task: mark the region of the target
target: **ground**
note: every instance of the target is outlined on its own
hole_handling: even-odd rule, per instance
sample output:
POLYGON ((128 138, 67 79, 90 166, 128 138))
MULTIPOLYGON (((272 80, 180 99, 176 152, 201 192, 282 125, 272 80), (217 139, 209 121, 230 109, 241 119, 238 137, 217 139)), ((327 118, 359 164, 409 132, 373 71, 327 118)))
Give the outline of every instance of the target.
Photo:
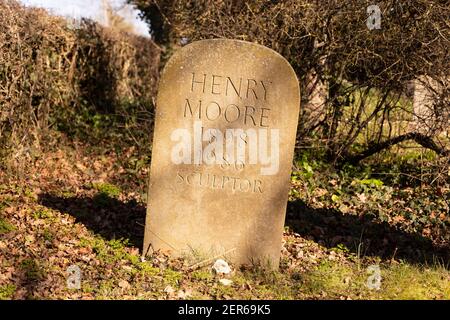
MULTIPOLYGON (((449 193, 448 176, 428 187, 402 180, 398 175, 393 178, 374 178, 374 168, 348 168, 337 172, 305 155, 297 159, 293 174, 279 271, 262 270, 256 266, 232 267, 232 273, 227 276, 233 283, 227 286, 218 282, 222 277, 211 272, 212 260, 173 259, 158 251, 145 259, 141 259, 149 157, 136 156, 135 147, 118 150, 98 149, 79 143, 65 143, 30 157, 28 163, 17 165, 14 171, 0 171, 0 299, 329 299, 450 299, 449 236, 449 193), (67 287, 68 267, 78 265, 82 273, 81 289, 71 289, 67 287)), ((417 157, 412 156, 404 160, 414 166, 417 157)))

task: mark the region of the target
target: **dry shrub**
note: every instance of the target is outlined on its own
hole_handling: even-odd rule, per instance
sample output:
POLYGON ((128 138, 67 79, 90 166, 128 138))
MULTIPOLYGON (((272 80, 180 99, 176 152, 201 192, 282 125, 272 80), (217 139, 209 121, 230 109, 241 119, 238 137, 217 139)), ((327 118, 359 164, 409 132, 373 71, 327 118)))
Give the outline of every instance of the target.
POLYGON ((0 163, 7 159, 11 164, 32 155, 48 142, 48 135, 50 127, 78 127, 81 113, 107 113, 126 112, 123 105, 137 104, 147 109, 151 104, 158 76, 159 48, 149 39, 134 35, 114 32, 89 21, 71 24, 65 19, 49 15, 43 9, 25 8, 13 0, 0 1, 0 163))
POLYGON ((49 127, 49 118, 50 110, 55 106, 69 105, 73 103, 74 95, 70 79, 74 74, 72 59, 76 35, 58 18, 47 16, 43 10, 34 9, 27 10, 12 1, 1 1, 0 6, 0 79, 0 126, 1 156, 5 156, 14 151, 13 158, 17 158, 23 153, 29 150, 30 144, 39 145, 42 131, 49 127))
POLYGON ((89 103, 97 106, 100 110, 111 111, 121 99, 134 99, 151 101, 155 91, 155 87, 158 77, 159 49, 154 43, 143 37, 118 33, 110 29, 104 28, 91 21, 85 20, 77 31, 77 65, 75 69, 75 73, 78 86, 84 98, 88 99, 89 103))
MULTIPOLYGON (((142 11, 142 16, 151 24, 155 40, 169 49, 179 44, 181 39, 192 41, 210 38, 234 38, 263 44, 277 51, 287 58, 296 71, 303 88, 312 88, 311 81, 318 82, 327 86, 326 98, 322 106, 315 112, 302 108, 299 141, 307 144, 309 137, 320 138, 331 160, 344 162, 362 159, 352 153, 366 149, 361 155, 368 156, 401 141, 412 140, 443 155, 448 154, 437 139, 441 132, 449 128, 450 89, 448 72, 450 65, 449 55, 450 27, 448 20, 450 13, 449 0, 382 0, 375 3, 381 8, 381 29, 370 30, 366 24, 368 16, 367 8, 375 2, 366 0, 341 1, 337 0, 255 0, 251 1, 233 0, 128 0, 142 11), (411 132, 392 130, 401 112, 404 119, 414 119, 407 87, 415 79, 429 79, 424 83, 430 94, 427 114, 434 121, 422 121, 432 125, 418 132, 411 132), (362 135, 368 138, 362 144, 360 140, 362 135)), ((309 91, 303 89, 304 100, 309 100, 309 91)))

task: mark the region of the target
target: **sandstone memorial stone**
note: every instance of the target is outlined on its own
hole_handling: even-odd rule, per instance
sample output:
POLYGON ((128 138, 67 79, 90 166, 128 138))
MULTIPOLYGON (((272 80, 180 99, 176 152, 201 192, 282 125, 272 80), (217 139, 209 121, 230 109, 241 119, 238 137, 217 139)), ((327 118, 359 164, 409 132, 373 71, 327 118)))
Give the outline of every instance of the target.
POLYGON ((238 264, 259 263, 276 268, 279 262, 298 119, 300 100, 300 89, 295 73, 287 61, 277 53, 263 46, 242 41, 223 39, 216 39, 194 42, 178 50, 167 63, 161 76, 156 104, 155 126, 150 173, 149 191, 143 254, 146 255, 153 250, 165 250, 176 256, 192 255, 205 259, 222 256, 225 260, 238 264))

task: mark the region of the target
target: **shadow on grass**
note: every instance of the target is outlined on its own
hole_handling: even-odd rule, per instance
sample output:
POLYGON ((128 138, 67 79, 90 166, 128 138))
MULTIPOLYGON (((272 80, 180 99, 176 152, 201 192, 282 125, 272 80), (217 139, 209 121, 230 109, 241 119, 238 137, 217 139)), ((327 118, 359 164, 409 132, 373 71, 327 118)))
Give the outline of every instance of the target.
MULTIPOLYGON (((342 213, 336 210, 310 208, 301 200, 288 203, 286 223, 294 232, 330 248, 343 244, 350 251, 362 257, 367 256, 377 256, 383 259, 401 259, 409 262, 423 264, 440 262, 444 267, 449 268, 450 260, 450 253, 449 248, 438 248, 429 240, 417 234, 411 234, 397 229, 386 223, 379 223, 368 217, 359 217, 342 213)), ((70 214, 89 229, 108 240, 123 238, 129 240, 130 245, 141 248, 143 244, 144 227, 146 210, 145 206, 135 201, 123 202, 101 193, 93 197, 61 197, 50 194, 44 194, 40 196, 40 203, 46 207, 70 214)))
POLYGON ((383 259, 400 259, 417 264, 442 264, 447 270, 450 266, 450 248, 441 248, 433 245, 432 241, 418 234, 407 233, 385 223, 378 222, 367 216, 360 217, 342 213, 336 210, 324 209, 313 209, 300 200, 288 203, 286 223, 293 231, 304 237, 318 242, 328 248, 333 248, 343 243, 350 251, 362 257, 367 256, 377 256, 383 259))
POLYGON ((119 239, 128 239, 130 245, 140 248, 142 248, 144 231, 145 216, 146 210, 145 206, 134 200, 124 202, 101 193, 93 197, 62 197, 50 194, 42 194, 39 198, 39 203, 47 207, 64 213, 68 213, 75 218, 77 222, 84 224, 90 230, 108 240, 119 239))

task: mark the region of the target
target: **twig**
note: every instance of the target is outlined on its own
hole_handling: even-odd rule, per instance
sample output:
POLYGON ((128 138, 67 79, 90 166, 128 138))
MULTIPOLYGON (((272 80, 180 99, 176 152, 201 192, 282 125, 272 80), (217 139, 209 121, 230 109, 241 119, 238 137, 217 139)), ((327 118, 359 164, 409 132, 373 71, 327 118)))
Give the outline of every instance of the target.
POLYGON ((190 269, 194 269, 213 260, 223 256, 232 252, 236 250, 236 248, 233 248, 225 252, 210 258, 203 260, 188 267, 190 269))

